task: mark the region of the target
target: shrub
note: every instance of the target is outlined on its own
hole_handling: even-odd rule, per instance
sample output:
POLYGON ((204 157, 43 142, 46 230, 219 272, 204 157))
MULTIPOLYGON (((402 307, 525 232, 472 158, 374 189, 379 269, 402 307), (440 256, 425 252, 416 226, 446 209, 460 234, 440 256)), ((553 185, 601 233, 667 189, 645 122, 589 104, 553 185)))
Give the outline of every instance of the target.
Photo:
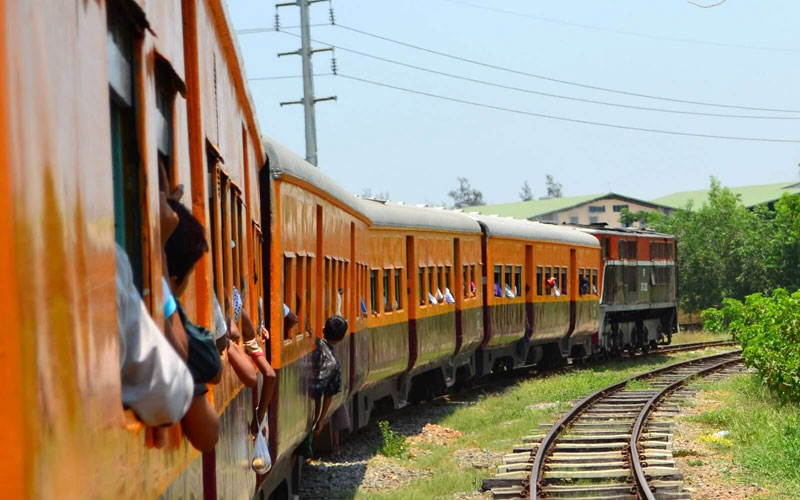
POLYGON ((784 401, 800 401, 800 290, 792 294, 783 289, 776 289, 769 298, 761 294, 754 294, 746 297, 744 304, 734 301, 729 301, 723 305, 723 315, 729 322, 729 328, 743 346, 743 357, 747 365, 756 369, 762 381, 784 401))
POLYGON ((701 316, 703 323, 703 330, 714 333, 723 333, 727 331, 724 321, 724 314, 722 310, 714 308, 710 308, 702 311, 701 316))
POLYGON ((404 457, 407 452, 409 444, 406 441, 406 437, 401 435, 390 428, 388 421, 380 421, 378 424, 381 434, 384 443, 378 451, 383 455, 389 457, 404 457))

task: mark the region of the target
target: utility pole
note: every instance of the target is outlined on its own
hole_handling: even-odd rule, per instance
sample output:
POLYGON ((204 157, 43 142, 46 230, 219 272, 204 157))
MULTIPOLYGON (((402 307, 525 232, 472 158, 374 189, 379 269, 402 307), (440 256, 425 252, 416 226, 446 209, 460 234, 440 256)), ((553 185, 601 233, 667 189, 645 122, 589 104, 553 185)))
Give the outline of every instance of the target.
POLYGON ((297 51, 277 54, 279 57, 290 55, 300 55, 302 60, 303 92, 303 98, 299 101, 281 102, 280 105, 302 104, 304 108, 305 130, 306 160, 313 165, 318 166, 315 113, 315 103, 322 101, 337 100, 336 96, 315 99, 313 78, 312 57, 314 53, 326 51, 334 51, 331 47, 319 49, 311 49, 309 8, 311 4, 331 0, 296 0, 295 2, 276 4, 276 8, 290 6, 296 6, 300 7, 301 29, 301 48, 297 51))

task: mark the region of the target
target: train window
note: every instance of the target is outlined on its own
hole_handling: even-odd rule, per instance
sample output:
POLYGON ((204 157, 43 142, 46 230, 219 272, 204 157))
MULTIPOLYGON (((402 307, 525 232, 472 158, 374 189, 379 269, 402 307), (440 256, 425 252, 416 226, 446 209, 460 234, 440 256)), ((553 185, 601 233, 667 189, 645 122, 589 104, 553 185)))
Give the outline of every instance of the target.
POLYGON ((607 237, 604 236, 601 238, 602 254, 603 259, 608 259, 609 257, 609 241, 607 237))
POLYGON ((556 288, 557 286, 558 288, 560 280, 559 277, 560 271, 560 267, 556 265, 553 269, 553 273, 552 276, 555 281, 556 288))
POLYGON ((389 312, 393 310, 390 304, 390 279, 392 270, 387 268, 383 270, 382 276, 383 296, 383 308, 384 312, 389 312))
POLYGON ((144 255, 141 206, 142 196, 140 156, 137 138, 136 109, 137 105, 134 86, 134 49, 135 43, 133 26, 113 8, 108 8, 107 57, 110 113, 111 161, 113 188, 115 235, 116 242, 126 251, 132 267, 134 283, 141 295, 146 287, 143 282, 144 255))
POLYGON ((305 257, 299 256, 296 260, 296 278, 295 301, 296 305, 294 311, 298 319, 297 329, 297 333, 304 333, 304 324, 306 304, 305 305, 303 299, 305 296, 305 279, 304 274, 306 270, 305 261, 305 257))
POLYGON ((427 276, 428 280, 428 293, 436 299, 436 290, 434 287, 435 282, 434 278, 436 274, 436 266, 432 266, 428 268, 428 272, 427 276))
POLYGON ((323 306, 323 313, 326 318, 330 316, 330 296, 329 292, 330 288, 331 259, 329 257, 325 257, 324 261, 323 290, 323 295, 324 299, 323 306))
POLYGON ((552 273, 552 268, 550 267, 545 267, 545 283, 546 295, 551 295, 551 287, 549 283, 552 273))
MULTIPOLYGON (((291 308, 290 304, 292 304, 292 284, 294 281, 293 270, 294 272, 294 259, 290 257, 284 257, 284 287, 283 304, 291 308)), ((291 329, 284 329, 285 337, 288 340, 291 336, 291 329)))
POLYGON ((563 267, 561 271, 561 281, 560 279, 561 292, 564 296, 568 294, 567 281, 567 267, 563 267))
POLYGON ((621 260, 625 259, 625 249, 626 249, 624 240, 620 239, 618 241, 618 245, 619 259, 621 260))
POLYGON ((312 294, 313 288, 312 283, 312 279, 314 275, 313 270, 313 262, 314 258, 310 256, 304 258, 306 267, 304 276, 305 280, 305 332, 313 332, 314 310, 312 303, 312 294))
POLYGON ((402 310, 403 306, 403 302, 401 288, 401 278, 403 270, 402 268, 396 268, 394 275, 394 306, 395 310, 402 310))
POLYGON ((425 267, 419 267, 418 283, 419 293, 419 297, 420 305, 423 306, 427 303, 427 295, 425 292, 425 267))
POLYGON ((502 266, 496 265, 494 267, 494 278, 493 293, 495 297, 503 297, 502 286, 502 266))
POLYGON ((625 252, 626 258, 634 260, 637 258, 637 241, 626 241, 625 243, 626 247, 625 252))
POLYGON ((478 293, 479 288, 477 287, 476 278, 476 265, 470 265, 471 272, 470 281, 470 292, 473 297, 477 297, 478 293))
POLYGON ((451 288, 451 266, 445 266, 445 286, 449 291, 451 288))
MULTIPOLYGON (((507 291, 512 289, 512 284, 513 266, 505 266, 504 287, 504 296, 511 298, 507 291)), ((512 294, 515 296, 518 295, 516 291, 512 290, 512 294)))
POLYGON ((521 296, 523 292, 522 271, 522 266, 515 266, 515 277, 514 281, 515 287, 514 291, 517 296, 521 296))
POLYGON ((537 266, 537 295, 542 297, 543 293, 543 271, 542 266, 537 266))
MULTIPOLYGON (((584 268, 579 268, 578 271, 578 292, 579 296, 583 296, 587 292, 585 288, 584 273, 584 268)), ((587 268, 587 274, 589 274, 589 270, 587 268)))
POLYGON ((378 313, 377 279, 378 270, 374 269, 370 269, 370 289, 371 309, 374 314, 378 313))
POLYGON ((470 287, 469 272, 469 266, 464 264, 463 269, 463 294, 464 298, 469 298, 470 287))
POLYGON ((598 269, 593 269, 592 272, 592 292, 594 295, 598 295, 598 269))

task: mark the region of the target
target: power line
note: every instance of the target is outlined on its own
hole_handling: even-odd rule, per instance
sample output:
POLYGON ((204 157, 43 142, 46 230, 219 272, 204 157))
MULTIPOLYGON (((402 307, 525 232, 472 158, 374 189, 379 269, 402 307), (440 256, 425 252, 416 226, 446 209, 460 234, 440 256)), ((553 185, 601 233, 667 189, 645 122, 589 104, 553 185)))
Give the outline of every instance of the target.
MULTIPOLYGON (((303 75, 281 75, 283 76, 259 77, 248 78, 248 81, 258 81, 275 80, 286 79, 303 78, 303 75)), ((313 77, 329 76, 333 76, 333 73, 327 73, 323 74, 314 74, 313 77)))
POLYGON ((525 115, 574 123, 626 130, 682 136, 705 138, 760 142, 783 143, 800 143, 800 140, 731 136, 695 133, 638 127, 570 118, 559 116, 532 112, 471 101, 431 93, 397 86, 375 81, 338 73, 340 77, 360 82, 404 92, 472 106, 525 115))
POLYGON ((512 16, 525 18, 547 23, 616 34, 658 40, 730 48, 751 50, 781 52, 800 52, 800 49, 781 47, 769 47, 692 39, 688 39, 621 30, 606 27, 569 22, 563 20, 543 17, 505 9, 476 4, 462 0, 442 0, 451 3, 463 5, 471 8, 495 12, 512 16))
MULTIPOLYGON (((800 116, 774 116, 752 115, 734 115, 718 113, 710 113, 631 105, 582 98, 550 93, 506 85, 463 76, 419 66, 367 53, 316 39, 311 39, 316 43, 325 44, 340 50, 373 59, 425 72, 488 86, 547 97, 600 105, 638 110, 688 115, 744 119, 798 120, 800 116)), ((283 32, 296 37, 300 35, 289 32, 283 32)))
POLYGON ((452 59, 480 66, 561 84, 594 90, 636 97, 687 104, 754 111, 760 111, 790 113, 800 113, 800 110, 757 107, 706 102, 659 96, 615 89, 597 86, 531 73, 474 60, 400 41, 340 24, 334 26, 367 36, 429 53, 452 59))
MULTIPOLYGON (((282 26, 278 29, 274 28, 255 28, 249 29, 235 30, 235 34, 240 35, 256 34, 272 32, 279 32, 285 29, 296 29, 302 27, 298 25, 296 26, 282 26)), ((320 23, 316 24, 310 24, 309 27, 327 26, 330 24, 328 23, 320 23)))

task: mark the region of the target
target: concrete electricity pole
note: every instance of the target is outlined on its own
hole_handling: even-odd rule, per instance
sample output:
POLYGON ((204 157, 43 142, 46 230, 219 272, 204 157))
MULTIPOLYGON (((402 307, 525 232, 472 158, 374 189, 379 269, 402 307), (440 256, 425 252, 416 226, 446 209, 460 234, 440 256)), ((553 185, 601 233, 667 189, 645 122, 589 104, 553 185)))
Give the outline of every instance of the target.
POLYGON ((302 104, 304 106, 305 128, 306 160, 313 165, 318 166, 315 114, 315 104, 320 101, 337 100, 336 96, 315 99, 313 78, 312 57, 314 53, 326 51, 333 51, 333 48, 312 49, 310 37, 310 21, 309 8, 311 4, 330 0, 298 0, 294 2, 277 4, 276 7, 296 6, 300 7, 301 27, 301 48, 297 51, 277 54, 279 57, 290 55, 300 55, 302 60, 303 90, 303 97, 301 101, 281 102, 280 105, 302 104))

